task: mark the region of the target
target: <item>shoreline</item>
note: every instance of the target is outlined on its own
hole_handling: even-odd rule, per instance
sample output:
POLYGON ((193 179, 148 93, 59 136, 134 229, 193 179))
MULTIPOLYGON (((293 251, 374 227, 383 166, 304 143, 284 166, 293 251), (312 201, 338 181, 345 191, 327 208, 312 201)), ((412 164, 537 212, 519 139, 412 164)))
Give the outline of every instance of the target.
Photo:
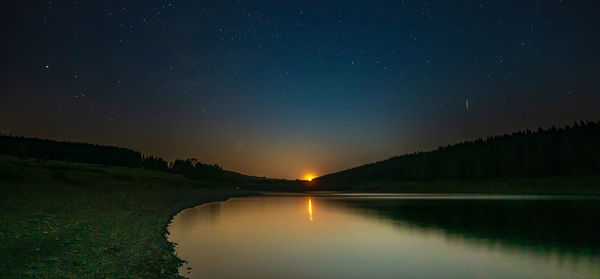
POLYGON ((351 192, 372 193, 406 193, 411 194, 415 193, 428 194, 483 194, 528 195, 572 195, 595 196, 600 195, 600 176, 572 176, 538 177, 503 178, 481 179, 447 180, 413 181, 372 181, 367 183, 357 184, 350 183, 324 187, 317 184, 313 189, 317 191, 334 191, 338 190, 351 192))
POLYGON ((210 202, 222 201, 231 197, 256 194, 255 192, 236 190, 233 186, 212 182, 192 181, 180 175, 140 169, 54 161, 47 161, 0 156, 0 167, 22 175, 0 178, 0 278, 182 278, 178 272, 182 260, 175 255, 174 244, 167 240, 168 227, 174 216, 185 209, 210 202))
MULTIPOLYGON (((182 278, 178 270, 183 262, 175 253, 175 244, 168 239, 168 228, 177 214, 186 209, 212 202, 220 202, 236 197, 268 194, 257 190, 240 190, 231 185, 209 181, 191 180, 181 175, 144 169, 31 159, 19 159, 8 156, 0 156, 0 218, 0 277, 12 278, 33 277, 54 278, 61 277, 80 278, 85 277, 132 278, 182 278)), ((419 189, 422 194, 513 194, 563 194, 576 192, 585 196, 597 196, 600 191, 600 177, 572 177, 517 179, 500 179, 492 181, 449 181, 399 184, 374 182, 359 189, 348 188, 344 191, 368 195, 374 192, 403 193, 397 190, 419 189)))
POLYGON ((179 274, 179 270, 183 265, 186 261, 178 256, 176 253, 176 247, 178 243, 169 240, 169 234, 170 236, 169 228, 173 221, 175 217, 183 211, 188 209, 195 208, 195 207, 212 203, 221 202, 227 201, 234 197, 242 197, 247 195, 231 195, 233 196, 222 197, 222 199, 218 199, 206 201, 197 204, 192 206, 183 208, 175 213, 171 215, 169 221, 164 228, 163 234, 165 240, 172 251, 171 256, 177 259, 179 263, 177 271, 178 278, 189 278, 179 274))
POLYGON ((183 211, 188 209, 195 208, 195 207, 212 203, 223 202, 230 200, 231 198, 252 196, 257 195, 261 195, 260 193, 252 192, 243 192, 239 194, 237 193, 232 195, 226 196, 212 200, 203 201, 195 205, 183 208, 171 215, 168 222, 165 226, 163 231, 164 239, 167 243, 167 244, 172 250, 171 256, 177 259, 180 264, 178 265, 177 272, 178 278, 189 278, 178 273, 180 268, 186 261, 178 256, 176 253, 176 249, 177 243, 169 240, 169 228, 175 217, 183 211))

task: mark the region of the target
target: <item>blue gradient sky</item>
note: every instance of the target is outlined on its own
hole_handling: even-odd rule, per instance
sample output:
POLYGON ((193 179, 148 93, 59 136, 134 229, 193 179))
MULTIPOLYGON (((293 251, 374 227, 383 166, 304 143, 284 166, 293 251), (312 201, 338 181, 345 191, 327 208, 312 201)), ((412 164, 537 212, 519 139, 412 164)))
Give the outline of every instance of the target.
POLYGON ((124 146, 171 160, 192 157, 251 175, 299 179, 309 172, 318 175, 405 153, 490 135, 584 119, 600 119, 600 39, 600 4, 592 1, 239 1, 19 1, 8 4, 2 26, 2 66, 0 70, 0 132, 20 135, 124 146))

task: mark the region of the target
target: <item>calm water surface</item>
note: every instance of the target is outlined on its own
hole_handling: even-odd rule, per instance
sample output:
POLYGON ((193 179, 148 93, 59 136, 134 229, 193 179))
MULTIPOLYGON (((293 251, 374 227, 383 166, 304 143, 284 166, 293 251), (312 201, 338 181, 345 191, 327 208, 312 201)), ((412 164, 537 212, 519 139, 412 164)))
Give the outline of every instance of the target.
POLYGON ((179 273, 192 278, 600 278, 600 199, 506 196, 425 195, 313 195, 309 196, 270 196, 235 198, 227 201, 207 204, 184 210, 175 217, 169 228, 169 240, 178 243, 176 250, 179 257, 187 261, 179 273))

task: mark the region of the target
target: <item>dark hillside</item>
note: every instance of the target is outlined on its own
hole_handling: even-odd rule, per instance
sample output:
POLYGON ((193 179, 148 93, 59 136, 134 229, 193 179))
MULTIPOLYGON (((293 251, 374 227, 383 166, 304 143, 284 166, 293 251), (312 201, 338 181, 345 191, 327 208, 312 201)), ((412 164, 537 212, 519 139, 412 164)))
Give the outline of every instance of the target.
POLYGON ((336 188, 377 181, 386 182, 481 179, 501 178, 573 176, 591 176, 600 174, 600 122, 582 122, 560 128, 553 127, 534 131, 523 131, 445 146, 429 152, 421 152, 399 156, 316 178, 313 182, 320 188, 336 188))
POLYGON ((0 154, 9 155, 21 158, 34 158, 50 160, 67 161, 108 165, 135 167, 141 166, 143 161, 142 156, 139 152, 124 148, 85 143, 69 142, 61 142, 52 140, 33 138, 19 137, 0 135, 0 154))
POLYGON ((85 143, 58 141, 43 139, 0 135, 0 154, 4 155, 8 155, 20 158, 32 158, 46 160, 86 163, 97 164, 109 166, 138 167, 148 169, 181 174, 196 180, 208 180, 224 182, 235 182, 242 181, 248 177, 238 173, 224 170, 219 165, 202 163, 196 159, 176 160, 170 163, 160 157, 150 156, 144 156, 139 152, 125 148, 85 143))
MULTIPOLYGON (((300 181, 292 181, 250 176, 227 170, 216 164, 209 164, 201 162, 196 158, 180 159, 170 162, 156 156, 144 156, 140 152, 125 148, 85 143, 58 141, 44 139, 21 137, 5 135, 0 135, 0 155, 8 155, 26 159, 31 158, 35 159, 82 163, 88 163, 109 166, 116 166, 140 168, 184 175, 188 178, 198 181, 226 183, 245 189, 252 189, 266 191, 304 191, 304 184, 300 181)), ((20 172, 0 171, 0 178, 4 177, 23 176, 20 172)))

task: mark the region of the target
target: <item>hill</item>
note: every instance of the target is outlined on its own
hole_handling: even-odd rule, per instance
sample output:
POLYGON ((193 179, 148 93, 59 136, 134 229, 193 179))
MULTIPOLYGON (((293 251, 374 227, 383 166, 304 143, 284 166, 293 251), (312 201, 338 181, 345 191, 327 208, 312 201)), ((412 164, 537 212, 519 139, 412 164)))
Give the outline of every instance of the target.
POLYGON ((349 190, 364 189, 366 185, 386 185, 386 190, 394 191, 395 185, 407 185, 407 183, 429 183, 443 181, 472 180, 477 181, 490 180, 533 179, 553 177, 592 177, 600 175, 600 122, 591 122, 587 121, 559 128, 553 127, 546 129, 539 128, 535 131, 528 130, 440 147, 432 151, 408 154, 330 174, 314 179, 315 190, 349 190))
MULTIPOLYGON (((0 155, 7 155, 23 159, 30 159, 51 160, 67 162, 95 164, 107 166, 114 166, 146 169, 183 175, 193 180, 225 183, 246 189, 252 189, 266 191, 301 191, 305 188, 303 182, 251 176, 227 170, 216 164, 204 163, 195 158, 180 159, 170 162, 156 156, 148 156, 131 149, 119 147, 77 142, 72 142, 7 135, 0 135, 0 155)), ((13 175, 21 175, 17 173, 13 175)))
POLYGON ((243 181, 252 177, 231 171, 223 170, 219 165, 203 163, 194 158, 186 159, 180 159, 170 162, 155 156, 145 156, 135 150, 119 147, 77 142, 56 141, 47 139, 31 138, 6 135, 0 135, 0 154, 13 156, 19 158, 32 158, 37 159, 96 164, 102 165, 140 168, 182 174, 192 179, 202 179, 223 182, 236 182, 243 181))

